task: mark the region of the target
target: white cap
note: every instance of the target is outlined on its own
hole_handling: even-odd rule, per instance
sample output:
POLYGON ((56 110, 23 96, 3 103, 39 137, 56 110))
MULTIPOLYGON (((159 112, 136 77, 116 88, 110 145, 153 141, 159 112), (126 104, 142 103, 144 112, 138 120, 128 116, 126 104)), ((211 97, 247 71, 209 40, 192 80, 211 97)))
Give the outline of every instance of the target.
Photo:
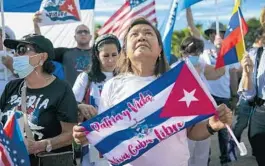
MULTIPOLYGON (((10 40, 11 39, 15 39, 16 38, 15 35, 14 31, 10 28, 7 26, 5 26, 5 32, 7 36, 8 34, 10 40)), ((2 30, 2 27, 0 27, 0 30, 2 30)))

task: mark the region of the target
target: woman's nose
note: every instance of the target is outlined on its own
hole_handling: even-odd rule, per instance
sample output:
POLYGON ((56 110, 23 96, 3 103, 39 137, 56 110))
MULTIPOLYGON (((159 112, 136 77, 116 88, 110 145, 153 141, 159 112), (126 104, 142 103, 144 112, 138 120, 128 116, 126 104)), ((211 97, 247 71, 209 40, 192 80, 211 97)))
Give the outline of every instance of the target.
POLYGON ((145 41, 146 40, 146 36, 144 34, 140 33, 138 37, 138 41, 145 41))

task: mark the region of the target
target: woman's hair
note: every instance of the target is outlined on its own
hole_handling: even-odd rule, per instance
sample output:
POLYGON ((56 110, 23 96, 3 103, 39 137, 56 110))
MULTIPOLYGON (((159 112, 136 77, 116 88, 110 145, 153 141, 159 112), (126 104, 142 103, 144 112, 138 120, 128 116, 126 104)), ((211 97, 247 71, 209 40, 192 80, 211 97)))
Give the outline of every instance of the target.
POLYGON ((153 29, 156 34, 158 41, 159 44, 162 50, 160 54, 160 57, 157 59, 154 71, 154 75, 159 76, 169 70, 169 66, 168 64, 164 53, 162 39, 160 34, 156 27, 153 26, 149 21, 142 17, 140 17, 131 22, 125 34, 123 42, 123 46, 121 50, 121 54, 116 67, 115 72, 118 74, 123 73, 127 73, 129 72, 133 73, 133 71, 131 66, 131 62, 126 53, 127 47, 128 34, 132 28, 136 25, 143 24, 148 25, 153 29))
POLYGON ((197 56, 198 56, 203 52, 204 48, 204 44, 202 40, 191 36, 186 38, 182 41, 182 42, 180 46, 180 52, 182 56, 184 55, 188 55, 193 54, 197 56))
MULTIPOLYGON (((50 58, 47 58, 45 62, 44 60, 43 67, 43 72, 47 73, 48 74, 52 74, 54 72, 55 68, 54 64, 53 64, 51 59, 50 58)), ((42 53, 45 52, 41 50, 37 45, 33 45, 34 49, 35 49, 36 53, 42 53)), ((49 55, 47 56, 49 57, 49 55)))
POLYGON ((106 78, 105 74, 102 73, 100 66, 99 53, 106 44, 114 44, 117 48, 119 54, 121 49, 120 43, 117 37, 111 34, 107 34, 98 37, 95 42, 92 49, 93 52, 91 58, 92 63, 91 64, 87 72, 88 73, 89 81, 96 82, 101 82, 105 80, 106 78))

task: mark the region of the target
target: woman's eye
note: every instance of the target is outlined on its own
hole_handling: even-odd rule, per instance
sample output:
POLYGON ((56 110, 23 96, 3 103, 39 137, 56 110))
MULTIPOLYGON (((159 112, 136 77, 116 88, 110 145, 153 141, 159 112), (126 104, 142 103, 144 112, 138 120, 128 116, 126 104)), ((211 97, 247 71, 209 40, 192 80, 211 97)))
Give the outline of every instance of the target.
POLYGON ((146 35, 149 36, 153 36, 152 32, 146 32, 146 35))
POLYGON ((129 36, 134 37, 135 37, 139 34, 136 33, 133 33, 129 36))

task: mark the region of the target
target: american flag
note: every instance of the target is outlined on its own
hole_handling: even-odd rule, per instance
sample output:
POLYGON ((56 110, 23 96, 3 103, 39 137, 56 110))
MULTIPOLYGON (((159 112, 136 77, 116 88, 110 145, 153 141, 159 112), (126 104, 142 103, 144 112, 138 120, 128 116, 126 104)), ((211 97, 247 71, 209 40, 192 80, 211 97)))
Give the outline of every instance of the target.
POLYGON ((21 135, 20 129, 15 117, 15 114, 13 114, 6 123, 4 130, 3 127, 0 123, 0 166, 28 166, 30 165, 29 156, 23 140, 22 133, 21 135))
POLYGON ((155 25, 156 24, 157 24, 156 14, 155 5, 155 0, 127 0, 118 11, 113 14, 106 22, 98 32, 99 36, 100 35, 111 33, 115 35, 120 39, 122 40, 125 32, 130 23, 131 20, 141 16, 145 17, 147 19, 155 25))

